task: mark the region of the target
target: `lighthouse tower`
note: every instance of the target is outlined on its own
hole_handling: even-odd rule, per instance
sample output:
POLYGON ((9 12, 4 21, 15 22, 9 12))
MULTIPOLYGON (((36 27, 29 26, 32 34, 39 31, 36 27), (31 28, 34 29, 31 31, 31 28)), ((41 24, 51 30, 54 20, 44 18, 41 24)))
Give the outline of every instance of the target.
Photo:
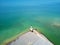
POLYGON ((32 33, 33 31, 33 27, 31 25, 30 30, 32 33))

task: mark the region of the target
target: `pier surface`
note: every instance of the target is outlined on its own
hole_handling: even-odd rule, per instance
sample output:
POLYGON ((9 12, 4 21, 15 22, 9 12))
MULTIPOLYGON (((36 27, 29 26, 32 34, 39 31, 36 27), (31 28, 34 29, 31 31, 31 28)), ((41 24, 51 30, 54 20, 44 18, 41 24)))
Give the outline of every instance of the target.
POLYGON ((7 45, 55 45, 53 44, 43 35, 39 33, 35 30, 33 30, 33 32, 30 31, 26 33, 19 37, 18 36, 18 40, 17 38, 14 42, 13 40, 10 44, 7 45))

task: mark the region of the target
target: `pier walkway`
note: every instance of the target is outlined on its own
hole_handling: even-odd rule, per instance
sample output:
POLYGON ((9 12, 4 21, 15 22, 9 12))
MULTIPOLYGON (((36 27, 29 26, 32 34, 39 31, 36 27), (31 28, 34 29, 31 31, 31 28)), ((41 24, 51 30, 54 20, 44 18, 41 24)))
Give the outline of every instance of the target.
POLYGON ((43 35, 39 33, 35 30, 32 31, 34 32, 30 31, 28 32, 19 37, 18 39, 14 41, 7 45, 55 45, 53 44, 43 35))

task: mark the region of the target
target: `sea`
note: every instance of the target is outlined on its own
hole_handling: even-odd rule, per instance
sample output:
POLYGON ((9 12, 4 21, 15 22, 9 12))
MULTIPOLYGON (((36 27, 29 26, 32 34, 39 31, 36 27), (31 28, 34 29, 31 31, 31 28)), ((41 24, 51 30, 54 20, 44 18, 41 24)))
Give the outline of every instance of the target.
POLYGON ((33 28, 38 29, 38 31, 45 35, 54 45, 60 45, 60 3, 50 3, 48 4, 34 5, 27 5, 21 6, 23 5, 19 6, 11 6, 13 7, 10 6, 6 7, 8 6, 3 7, 2 5, 0 8, 0 44, 1 44, 6 40, 16 35, 25 31, 28 31, 25 29, 29 29, 32 24, 33 28))

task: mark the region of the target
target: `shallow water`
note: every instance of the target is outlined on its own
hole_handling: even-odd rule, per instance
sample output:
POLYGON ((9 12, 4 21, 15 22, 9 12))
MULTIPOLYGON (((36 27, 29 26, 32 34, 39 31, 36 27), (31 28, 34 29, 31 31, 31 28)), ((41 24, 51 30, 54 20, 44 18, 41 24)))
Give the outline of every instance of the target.
POLYGON ((39 31, 43 33, 48 39, 56 45, 60 45, 60 38, 59 40, 60 36, 60 11, 59 7, 60 9, 59 3, 55 4, 48 4, 50 5, 46 4, 42 6, 27 6, 13 7, 10 8, 9 6, 8 8, 6 7, 4 8, 8 10, 6 12, 5 10, 2 12, 0 12, 0 43, 1 43, 7 39, 12 37, 13 36, 17 35, 17 34, 22 32, 26 30, 25 29, 29 28, 31 25, 35 28, 39 29, 39 31))

